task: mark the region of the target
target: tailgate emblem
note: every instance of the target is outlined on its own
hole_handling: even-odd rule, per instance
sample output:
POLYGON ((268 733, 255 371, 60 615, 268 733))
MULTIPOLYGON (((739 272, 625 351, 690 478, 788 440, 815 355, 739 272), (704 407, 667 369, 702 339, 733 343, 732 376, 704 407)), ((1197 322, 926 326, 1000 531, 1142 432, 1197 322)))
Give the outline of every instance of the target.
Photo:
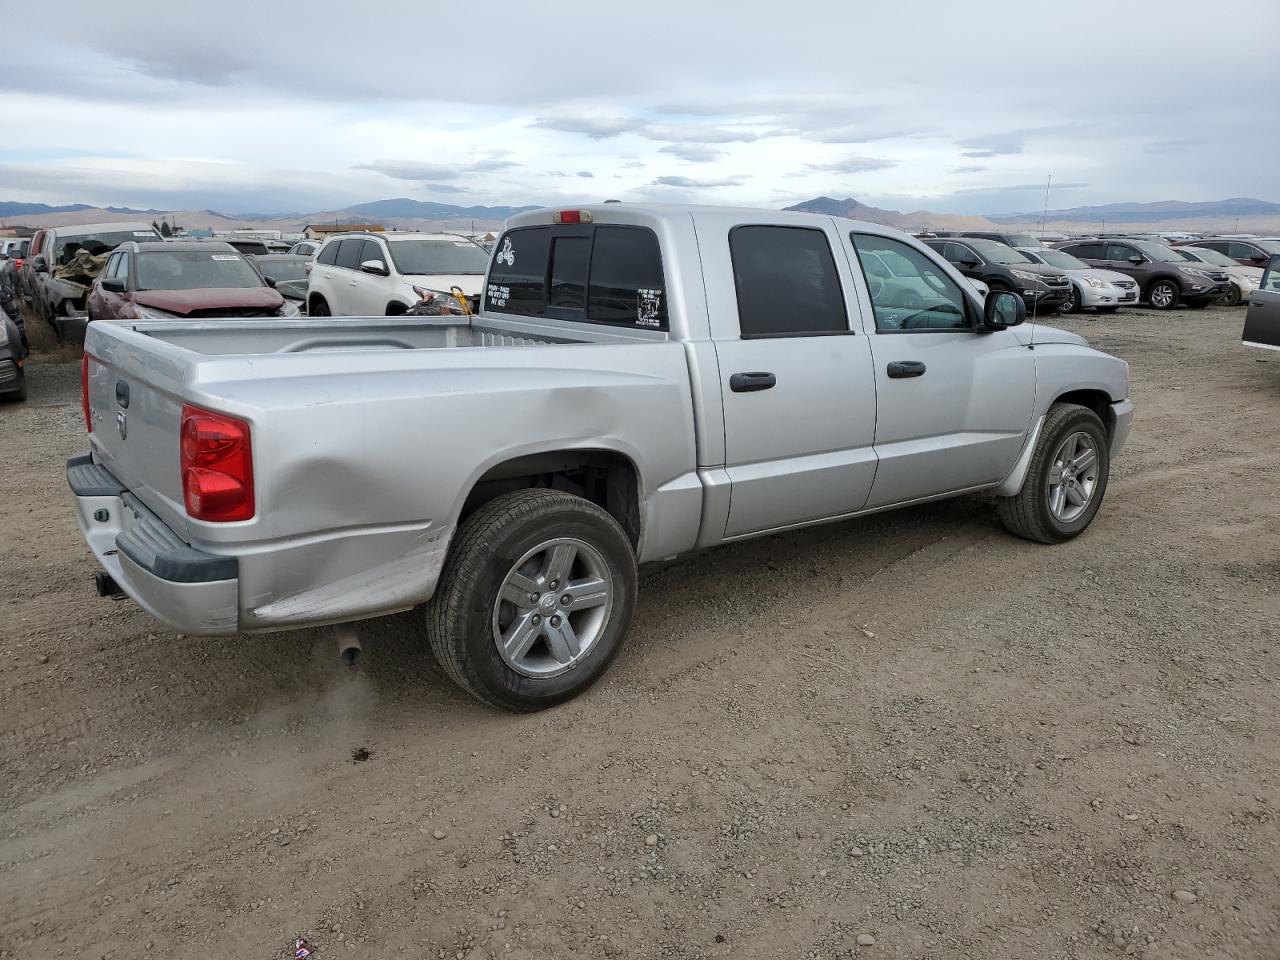
POLYGON ((122 412, 117 412, 116 419, 118 429, 121 439, 125 439, 127 436, 127 420, 125 414, 122 412))

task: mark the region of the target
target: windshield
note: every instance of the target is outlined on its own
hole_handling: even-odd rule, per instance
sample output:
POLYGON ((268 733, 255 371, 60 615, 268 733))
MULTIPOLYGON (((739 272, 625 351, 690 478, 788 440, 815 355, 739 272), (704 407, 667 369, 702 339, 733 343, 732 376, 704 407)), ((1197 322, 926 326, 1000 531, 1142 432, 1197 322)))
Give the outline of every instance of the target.
POLYGON ((1045 264, 1061 269, 1089 269, 1089 265, 1065 251, 1048 248, 1036 250, 1036 253, 1045 264))
POLYGON ((302 260, 284 260, 282 261, 259 261, 259 267, 263 275, 271 277, 278 281, 304 280, 307 276, 305 269, 308 261, 302 260))
POLYGON ((387 244, 396 267, 401 274, 416 275, 483 275, 488 268, 489 256, 481 247, 469 241, 446 238, 434 239, 419 239, 394 240, 388 239, 387 244))
POLYGON ((1209 264, 1227 267, 1233 267, 1238 266, 1238 262, 1217 251, 1205 248, 1193 247, 1178 248, 1178 252, 1189 255, 1195 259, 1209 264))
POLYGON ((160 240, 159 234, 149 230, 106 232, 83 234, 56 240, 54 252, 54 259, 57 264, 69 264, 79 249, 85 249, 93 255, 99 255, 113 250, 122 243, 133 240, 160 240))
POLYGON ((230 252, 165 251, 142 253, 137 257, 138 290, 185 290, 215 288, 254 288, 264 286, 264 282, 253 267, 239 254, 230 252))
POLYGON ((1009 234, 1008 237, 1011 246, 1018 248, 1039 248, 1044 246, 1043 242, 1039 239, 1030 234, 1009 234))
POLYGON ((1152 241, 1131 240, 1125 241, 1131 244, 1152 260, 1158 262, 1182 262, 1186 260, 1170 247, 1152 241))
POLYGON ((964 242, 972 247, 984 257, 987 261, 1002 264, 1024 264, 1034 262, 1031 258, 1025 255, 1003 243, 984 239, 970 238, 964 238, 964 242))

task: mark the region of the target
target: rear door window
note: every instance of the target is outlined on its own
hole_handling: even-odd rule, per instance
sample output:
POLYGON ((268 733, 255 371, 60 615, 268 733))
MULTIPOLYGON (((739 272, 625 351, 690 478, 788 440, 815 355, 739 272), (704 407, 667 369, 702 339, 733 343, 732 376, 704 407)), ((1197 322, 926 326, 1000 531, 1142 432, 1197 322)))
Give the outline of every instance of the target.
POLYGON ((1105 247, 1103 244, 1095 243, 1084 243, 1068 248, 1067 252, 1081 259, 1104 259, 1105 247))
POLYGON ((335 265, 337 253, 338 252, 339 242, 330 242, 322 249, 317 258, 317 263, 325 265, 335 265))
POLYGON ((366 241, 362 238, 346 238, 340 241, 335 264, 336 266, 353 270, 359 270, 360 256, 366 241))
POLYGON ((740 332, 743 338, 788 337, 846 333, 849 329, 843 294, 828 238, 823 231, 802 227, 763 225, 743 225, 730 230, 729 242, 737 294, 740 332))

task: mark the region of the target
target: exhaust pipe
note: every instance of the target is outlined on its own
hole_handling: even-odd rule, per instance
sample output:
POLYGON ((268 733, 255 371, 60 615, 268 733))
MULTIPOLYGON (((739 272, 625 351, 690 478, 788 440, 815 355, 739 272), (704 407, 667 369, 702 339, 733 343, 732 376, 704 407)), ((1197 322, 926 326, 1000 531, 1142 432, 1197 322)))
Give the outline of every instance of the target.
POLYGON ((126 595, 111 575, 103 571, 97 571, 95 575, 95 588, 99 597, 117 599, 122 598, 126 595))
POLYGON ((339 658, 342 664, 348 667, 356 667, 362 658, 362 646, 354 631, 339 632, 338 643, 339 658))

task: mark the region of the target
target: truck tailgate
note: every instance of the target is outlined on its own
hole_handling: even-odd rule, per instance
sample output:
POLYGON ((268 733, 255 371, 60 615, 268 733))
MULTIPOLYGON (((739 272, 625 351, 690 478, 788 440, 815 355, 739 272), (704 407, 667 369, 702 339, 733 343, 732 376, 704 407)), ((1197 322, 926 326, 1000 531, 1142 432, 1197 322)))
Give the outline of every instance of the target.
POLYGON ((180 361, 112 338, 96 338, 84 357, 91 425, 90 439, 93 456, 178 535, 187 538, 187 516, 184 508, 180 468, 180 437, 183 377, 187 366, 180 361))

